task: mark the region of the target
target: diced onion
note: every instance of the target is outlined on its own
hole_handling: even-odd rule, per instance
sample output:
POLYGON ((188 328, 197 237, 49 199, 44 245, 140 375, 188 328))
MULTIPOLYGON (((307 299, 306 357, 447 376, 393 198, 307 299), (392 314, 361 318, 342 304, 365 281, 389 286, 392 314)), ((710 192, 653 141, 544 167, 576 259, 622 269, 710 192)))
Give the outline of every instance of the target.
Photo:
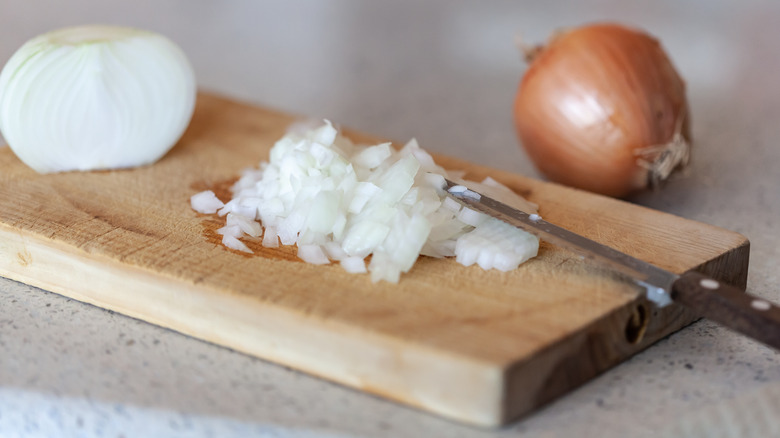
MULTIPOLYGON (((297 245, 299 258, 311 264, 327 264, 335 259, 345 271, 352 273, 370 272, 372 281, 397 282, 401 274, 410 270, 421 254, 433 257, 454 257, 464 265, 478 264, 485 269, 510 270, 536 254, 539 241, 534 236, 469 208, 464 208, 444 192, 444 177, 459 179, 461 174, 446 171, 435 164, 433 158, 413 140, 397 152, 389 143, 372 146, 354 145, 327 122, 314 130, 303 130, 300 125, 277 142, 270 152, 270 161, 261 163, 258 169, 247 169, 232 189, 234 198, 223 204, 209 191, 192 196, 191 202, 194 209, 226 216, 226 225, 219 230, 225 245, 239 251, 252 252, 239 239, 245 236, 262 237, 262 246, 297 245), (367 267, 364 259, 370 255, 371 260, 367 267)), ((536 207, 491 179, 482 183, 465 182, 451 189, 471 198, 480 196, 470 190, 473 185, 514 202, 530 213, 536 213, 536 207)))
POLYGON ((478 200, 481 198, 481 195, 478 193, 474 191, 470 190, 467 190, 463 192, 462 196, 478 200))
POLYGON ((275 248, 279 246, 279 242, 278 235, 276 231, 276 227, 270 226, 265 228, 263 236, 262 245, 269 248, 275 248))
POLYGON ((364 259, 360 257, 346 257, 340 261, 342 268, 346 271, 350 273, 366 273, 367 271, 364 259))
POLYGON ((241 241, 237 238, 228 234, 223 235, 222 243, 227 247, 239 251, 249 253, 253 252, 241 241))
POLYGON ((497 219, 489 218, 471 232, 466 234, 456 242, 455 254, 458 262, 467 266, 476 263, 483 269, 497 269, 503 271, 514 269, 521 263, 537 255, 539 244, 539 239, 526 232, 518 233, 516 228, 497 219))
POLYGON ((224 207, 224 204, 218 199, 213 191, 209 190, 198 193, 191 197, 191 205, 194 210, 200 213, 207 214, 214 214, 220 209, 224 207))
POLYGON ((329 259, 325 254, 320 246, 316 245, 300 245, 298 248, 298 255, 300 258, 308 263, 315 264, 326 264, 330 263, 329 259))
POLYGON ((463 208, 457 215, 457 219, 465 224, 470 225, 475 227, 479 225, 488 218, 485 214, 476 211, 469 208, 463 208))

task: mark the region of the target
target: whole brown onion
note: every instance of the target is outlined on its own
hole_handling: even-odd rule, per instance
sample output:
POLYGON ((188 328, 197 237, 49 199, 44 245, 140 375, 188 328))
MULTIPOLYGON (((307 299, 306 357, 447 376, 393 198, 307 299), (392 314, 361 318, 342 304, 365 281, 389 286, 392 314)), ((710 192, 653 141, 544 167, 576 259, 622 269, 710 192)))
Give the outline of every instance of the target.
POLYGON ((529 53, 530 65, 520 84, 514 107, 514 119, 522 145, 538 169, 551 180, 571 186, 615 197, 620 197, 663 181, 674 171, 686 165, 690 154, 690 121, 684 83, 657 40, 640 31, 613 24, 596 24, 569 30, 553 37, 548 44, 529 53))

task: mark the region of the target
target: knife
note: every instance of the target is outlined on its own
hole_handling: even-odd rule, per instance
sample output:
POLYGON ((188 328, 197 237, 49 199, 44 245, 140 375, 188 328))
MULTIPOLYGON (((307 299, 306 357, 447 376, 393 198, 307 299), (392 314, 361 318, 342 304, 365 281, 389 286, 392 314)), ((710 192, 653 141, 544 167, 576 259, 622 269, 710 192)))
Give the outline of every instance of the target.
POLYGON ((694 271, 689 271, 679 275, 638 259, 543 220, 539 215, 526 213, 445 178, 444 190, 454 199, 462 204, 528 232, 552 244, 566 249, 608 267, 632 280, 646 289, 648 300, 661 307, 674 303, 690 308, 697 314, 776 349, 780 349, 780 307, 764 299, 754 296, 734 287, 694 271))

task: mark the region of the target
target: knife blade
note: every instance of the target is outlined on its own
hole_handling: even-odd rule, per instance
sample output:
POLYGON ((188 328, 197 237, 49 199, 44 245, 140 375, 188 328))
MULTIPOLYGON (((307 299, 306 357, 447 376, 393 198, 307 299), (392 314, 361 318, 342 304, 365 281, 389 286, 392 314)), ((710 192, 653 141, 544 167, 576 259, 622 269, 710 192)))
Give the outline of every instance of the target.
POLYGON ((530 233, 551 244, 564 248, 613 270, 632 280, 646 290, 648 300, 661 307, 675 303, 689 308, 699 315, 761 342, 776 349, 780 349, 780 307, 767 300, 754 296, 727 284, 694 271, 689 271, 679 275, 636 258, 544 220, 539 215, 527 213, 445 178, 444 190, 455 200, 468 207, 491 216, 530 233))

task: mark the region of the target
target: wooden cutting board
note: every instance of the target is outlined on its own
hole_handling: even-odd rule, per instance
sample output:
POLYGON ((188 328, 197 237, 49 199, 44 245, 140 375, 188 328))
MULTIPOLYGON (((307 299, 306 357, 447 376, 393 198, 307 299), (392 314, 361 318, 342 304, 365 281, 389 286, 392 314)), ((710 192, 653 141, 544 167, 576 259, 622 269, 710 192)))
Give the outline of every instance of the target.
MULTIPOLYGON (((367 275, 347 275, 338 265, 316 266, 300 262, 291 248, 267 249, 255 244, 253 256, 223 248, 215 231, 222 219, 192 212, 188 197, 199 191, 212 188, 224 200, 241 170, 267 159, 269 149, 293 120, 292 116, 241 104, 209 94, 200 94, 193 122, 179 144, 156 165, 130 170, 39 175, 18 161, 8 148, 0 149, 0 275, 118 312, 464 422, 490 426, 501 425, 552 400, 692 321, 695 316, 674 305, 660 310, 649 305, 636 286, 561 249, 542 243, 538 257, 508 273, 459 266, 452 260, 421 258, 399 284, 372 284, 367 275)), ((739 234, 615 200, 438 156, 445 168, 466 170, 471 180, 491 175, 539 205, 545 219, 659 266, 680 273, 694 267, 718 279, 744 288, 748 269, 749 242, 739 234)), ((348 133, 355 141, 366 141, 368 137, 348 133)))

